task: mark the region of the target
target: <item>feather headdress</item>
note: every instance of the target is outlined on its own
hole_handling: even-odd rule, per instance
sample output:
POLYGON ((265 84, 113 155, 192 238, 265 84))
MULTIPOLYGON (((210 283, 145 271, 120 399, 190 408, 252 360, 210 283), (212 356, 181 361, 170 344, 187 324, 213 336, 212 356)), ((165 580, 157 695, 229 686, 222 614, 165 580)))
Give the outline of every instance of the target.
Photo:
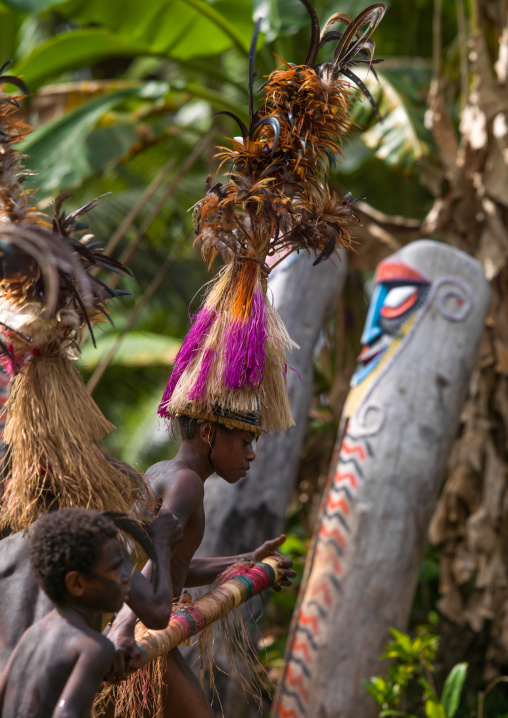
POLYGON ((0 529, 24 530, 36 519, 49 498, 56 499, 61 507, 75 506, 128 512, 146 496, 144 477, 106 458, 98 442, 115 428, 102 414, 85 387, 82 377, 70 360, 76 357, 83 329, 107 318, 106 301, 117 294, 89 272, 94 266, 123 271, 119 263, 103 254, 91 235, 82 236, 86 228, 79 219, 94 206, 93 202, 67 215, 62 208, 66 195, 55 200, 53 219, 36 211, 34 194, 22 188, 24 179, 23 157, 14 145, 22 140, 30 129, 15 117, 19 99, 3 92, 7 84, 17 86, 25 96, 29 91, 20 79, 2 75, 5 66, 0 69, 0 352, 15 374, 5 409, 7 415, 4 438, 8 448, 3 467, 4 482, 0 529))
POLYGON ((355 98, 352 82, 372 101, 369 92, 350 68, 360 62, 372 67, 375 45, 371 35, 386 11, 382 2, 368 7, 353 20, 343 13, 332 15, 321 32, 317 16, 309 0, 302 0, 309 12, 312 25, 311 42, 305 65, 289 64, 272 72, 264 86, 264 102, 254 113, 253 102, 254 63, 259 21, 254 31, 249 58, 249 127, 229 111, 224 113, 237 121, 242 137, 231 140, 231 148, 219 147, 220 167, 228 166, 229 182, 213 184, 209 177, 207 194, 195 207, 195 225, 204 258, 210 262, 219 253, 226 263, 211 286, 175 361, 174 368, 159 408, 159 415, 170 420, 180 415, 217 421, 226 425, 256 432, 287 429, 293 423, 286 387, 286 351, 293 346, 279 316, 266 297, 266 280, 272 255, 288 256, 293 251, 308 250, 316 255, 315 265, 352 243, 351 226, 356 220, 351 194, 341 198, 329 190, 325 176, 327 164, 334 162, 344 137, 351 130, 350 107, 355 98), (336 46, 332 60, 315 65, 319 48, 332 41, 336 46), (346 26, 343 32, 328 29, 337 24, 346 26))

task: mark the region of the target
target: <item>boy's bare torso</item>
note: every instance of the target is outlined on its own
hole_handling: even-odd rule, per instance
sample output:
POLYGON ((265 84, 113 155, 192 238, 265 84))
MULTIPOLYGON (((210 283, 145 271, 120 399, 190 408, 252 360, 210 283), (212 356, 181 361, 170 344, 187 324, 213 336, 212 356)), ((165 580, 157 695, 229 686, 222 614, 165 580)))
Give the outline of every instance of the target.
MULTIPOLYGON (((5 684, 3 699, 0 695, 0 712, 3 718, 19 718, 26 716, 32 718, 47 718, 52 715, 67 682, 78 660, 89 654, 93 655, 108 655, 112 662, 114 655, 114 648, 110 641, 96 631, 62 617, 57 610, 53 610, 29 628, 20 641, 3 677, 5 684)), ((82 718, 88 718, 89 706, 82 714, 82 718)))

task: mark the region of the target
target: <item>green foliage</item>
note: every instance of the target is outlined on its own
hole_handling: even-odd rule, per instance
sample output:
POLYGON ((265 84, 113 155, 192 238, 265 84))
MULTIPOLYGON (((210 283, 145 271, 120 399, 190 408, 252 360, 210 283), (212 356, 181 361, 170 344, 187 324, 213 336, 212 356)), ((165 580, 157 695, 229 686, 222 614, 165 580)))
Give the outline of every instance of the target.
MULTIPOLYGON (((406 174, 411 173, 429 152, 430 137, 424 128, 423 121, 424 104, 418 100, 417 85, 409 83, 402 73, 395 71, 378 72, 379 82, 374 78, 373 74, 356 70, 356 74, 364 81, 378 107, 382 119, 369 127, 362 133, 362 140, 369 149, 373 150, 376 157, 391 167, 406 174)), ((356 104, 353 111, 353 118, 360 126, 364 126, 367 119, 373 115, 370 105, 366 101, 356 104)), ((429 81, 429 72, 420 76, 420 88, 429 81)))
MULTIPOLYGON (((122 340, 110 365, 132 366, 169 365, 173 363, 181 344, 178 340, 158 334, 143 331, 130 331, 122 340)), ((89 369, 95 368, 105 357, 118 340, 121 333, 109 330, 107 334, 99 335, 95 331, 95 348, 91 341, 87 342, 82 349, 80 363, 89 369)))
POLYGON ((433 680, 434 663, 439 645, 439 636, 434 633, 437 622, 437 615, 431 614, 431 624, 417 627, 416 634, 413 638, 408 634, 392 628, 391 632, 394 640, 389 643, 385 652, 381 657, 392 660, 386 679, 380 676, 375 677, 366 683, 367 690, 381 708, 379 718, 387 718, 391 716, 403 716, 407 718, 453 718, 458 709, 468 667, 466 663, 460 663, 454 666, 446 679, 441 697, 438 696, 433 680), (417 714, 404 710, 409 704, 422 707, 417 714))
POLYGON ((16 38, 23 20, 21 14, 0 2, 0 64, 14 56, 16 48, 16 38))
POLYGON ((271 41, 276 39, 281 36, 292 35, 302 28, 308 28, 308 14, 303 4, 298 4, 291 0, 253 0, 253 9, 255 18, 262 18, 261 27, 261 32, 265 33, 267 41, 271 41))
MULTIPOLYGON (((204 0, 151 0, 143 4, 132 0, 71 0, 65 3, 40 2, 42 10, 51 7, 61 16, 72 21, 74 27, 49 38, 15 66, 14 71, 23 74, 32 91, 43 82, 79 67, 90 66, 105 58, 118 56, 131 57, 143 53, 147 55, 166 56, 179 60, 217 55, 233 45, 243 54, 247 54, 252 30, 251 4, 232 0, 217 0, 213 4, 204 0)), ((8 0, 7 4, 14 9, 30 11, 29 4, 36 4, 38 0, 8 0)))
POLYGON ((55 5, 55 0, 4 0, 5 4, 11 7, 12 9, 23 12, 41 12, 55 5))
POLYGON ((118 56, 125 57, 131 57, 147 52, 149 48, 139 42, 112 34, 108 29, 96 28, 78 29, 62 33, 50 38, 34 49, 29 56, 23 59, 12 68, 13 74, 20 74, 33 92, 44 83, 54 79, 63 74, 68 76, 71 71, 81 67, 93 65, 106 58, 118 56))
POLYGON ((443 706, 445 710, 445 714, 451 718, 455 715, 459 706, 460 698, 464 684, 468 667, 466 663, 459 663, 454 666, 450 672, 445 682, 441 698, 443 706))
POLYGON ((73 189, 92 173, 92 161, 86 141, 95 125, 106 112, 121 101, 130 97, 153 98, 160 98, 168 88, 164 83, 153 82, 133 87, 126 87, 92 99, 33 132, 23 144, 22 150, 30 156, 30 165, 37 168, 37 176, 32 178, 32 184, 37 184, 40 188, 40 195, 44 196, 61 188, 73 189))

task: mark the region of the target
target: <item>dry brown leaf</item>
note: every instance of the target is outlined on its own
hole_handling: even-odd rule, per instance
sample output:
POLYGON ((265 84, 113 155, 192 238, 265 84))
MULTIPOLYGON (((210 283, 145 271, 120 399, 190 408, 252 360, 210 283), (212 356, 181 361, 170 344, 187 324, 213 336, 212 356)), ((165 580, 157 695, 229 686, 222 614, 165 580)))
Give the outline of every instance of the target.
POLYGON ((469 550, 474 553, 489 555, 493 553, 497 546, 497 539, 495 529, 484 505, 467 519, 467 545, 469 550))
POLYGON ((496 587, 505 587, 508 583, 504 567, 504 563, 499 553, 498 553, 489 560, 484 560, 480 562, 479 569, 476 579, 475 584, 477 588, 487 589, 491 594, 496 587))
POLYGON ((485 442, 488 437, 488 428, 480 426, 483 422, 478 416, 474 416, 474 423, 471 427, 471 430, 465 432, 461 440, 458 441, 457 448, 457 463, 469 465, 474 470, 480 474, 483 468, 485 442))
POLYGON ((488 280, 494 279, 505 265, 508 257, 508 249, 503 243, 499 242, 496 234, 487 222, 481 236, 480 243, 476 258, 481 262, 488 280))
POLYGON ((508 610, 504 610, 501 622, 501 644, 505 651, 508 651, 508 610))
POLYGON ((499 378, 494 394, 493 401, 493 405, 495 409, 501 416, 505 427, 508 427, 508 380, 504 376, 499 378))
POLYGON ((464 620, 469 624, 474 631, 478 632, 482 630, 485 620, 491 620, 494 616, 492 608, 492 595, 487 591, 483 591, 475 590, 469 600, 463 615, 464 620))
POLYGON ((432 131, 435 140, 439 148, 441 162, 444 168, 446 178, 452 181, 457 170, 456 161, 458 150, 458 141, 457 134, 448 110, 440 87, 440 83, 438 79, 434 78, 431 84, 428 99, 428 104, 429 108, 425 118, 426 127, 432 131))
POLYGON ((508 27, 505 27, 502 33, 499 42, 499 48, 498 59, 495 64, 495 68, 498 80, 502 84, 506 83, 508 79, 508 27))
POLYGON ((464 545, 460 545, 454 558, 452 564, 452 575, 454 580, 459 586, 471 580, 475 574, 477 568, 475 559, 469 551, 467 551, 464 545))
MULTIPOLYGON (((477 367, 483 369, 492 366, 495 362, 495 355, 490 332, 484 330, 482 336, 478 352, 477 367)), ((470 396, 474 394, 471 393, 476 389, 475 394, 477 393, 477 386, 479 378, 479 372, 475 371, 470 386, 470 396)))
POLYGON ((501 510, 503 493, 506 487, 506 466, 500 458, 493 444, 492 440, 488 440, 486 447, 486 462, 484 474, 483 494, 483 498, 482 502, 488 515, 492 521, 498 520, 501 510))
MULTIPOLYGON (((495 138, 492 150, 489 154, 484 177, 484 184, 487 194, 495 201, 508 207, 508 164, 506 154, 506 150, 501 144, 498 138, 495 138)), ((504 115, 499 115, 496 117, 504 117, 504 115)))
POLYGON ((461 594, 458 589, 453 588, 438 600, 437 605, 438 611, 451 621, 460 625, 464 625, 465 621, 464 614, 464 606, 461 594))
POLYGON ((494 343, 495 347, 496 359, 495 371, 503 375, 508 377, 508 345, 502 341, 497 338, 494 343))
POLYGON ((492 120, 499 112, 506 111, 508 107, 506 96, 496 82, 491 67, 491 63, 489 53, 483 33, 477 33, 473 40, 474 49, 471 53, 476 77, 475 82, 479 97, 479 102, 488 119, 492 120))
POLYGON ((461 114, 460 125, 460 130, 463 138, 473 150, 480 150, 486 147, 487 143, 487 117, 478 104, 479 98, 477 93, 472 92, 470 96, 469 101, 465 106, 461 114))

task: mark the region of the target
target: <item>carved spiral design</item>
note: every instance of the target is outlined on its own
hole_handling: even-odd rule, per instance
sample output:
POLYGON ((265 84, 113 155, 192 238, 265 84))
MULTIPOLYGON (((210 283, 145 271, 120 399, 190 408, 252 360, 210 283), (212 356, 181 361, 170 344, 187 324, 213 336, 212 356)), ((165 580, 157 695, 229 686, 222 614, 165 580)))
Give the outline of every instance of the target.
POLYGON ((386 412, 383 407, 376 403, 370 402, 362 405, 354 417, 354 423, 352 429, 354 433, 355 437, 367 437, 376 435, 381 429, 384 423, 386 412))
POLYGON ((473 304, 473 294, 469 285, 459 278, 447 277, 442 277, 435 282, 433 289, 433 293, 437 300, 437 307, 439 312, 445 319, 455 322, 460 322, 465 320, 471 311, 473 304))

